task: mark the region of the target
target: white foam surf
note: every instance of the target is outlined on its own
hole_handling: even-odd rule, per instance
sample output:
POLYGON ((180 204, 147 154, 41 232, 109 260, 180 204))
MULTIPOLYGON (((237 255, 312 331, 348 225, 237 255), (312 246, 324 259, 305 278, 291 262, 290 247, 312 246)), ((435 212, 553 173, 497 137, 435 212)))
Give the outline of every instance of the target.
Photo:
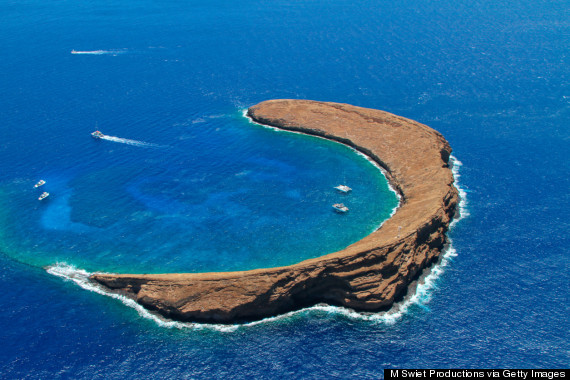
POLYGON ((458 216, 451 222, 450 229, 460 220, 470 215, 468 210, 467 191, 460 183, 461 175, 459 171, 464 164, 452 155, 450 158, 450 163, 452 167, 452 171, 455 181, 455 186, 459 193, 460 201, 458 207, 458 216))
POLYGON ((233 332, 241 326, 239 325, 204 324, 200 323, 185 323, 173 321, 165 319, 160 316, 149 311, 132 299, 123 295, 111 292, 102 286, 88 279, 93 273, 75 267, 66 263, 56 263, 56 264, 46 267, 46 271, 50 274, 72 282, 81 287, 82 289, 113 298, 136 311, 140 317, 153 321, 159 326, 167 328, 192 329, 198 330, 203 329, 210 329, 225 332, 233 332))

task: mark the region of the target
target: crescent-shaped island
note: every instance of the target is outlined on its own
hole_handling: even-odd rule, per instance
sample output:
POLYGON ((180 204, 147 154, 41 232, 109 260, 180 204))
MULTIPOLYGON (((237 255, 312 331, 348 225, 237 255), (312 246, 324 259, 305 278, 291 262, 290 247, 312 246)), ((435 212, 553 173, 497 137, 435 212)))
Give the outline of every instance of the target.
POLYGON ((388 180, 401 196, 400 204, 393 216, 374 232, 343 250, 288 266, 235 272, 156 274, 118 274, 96 273, 91 275, 90 279, 112 291, 127 295, 146 308, 172 320, 217 323, 233 323, 257 320, 321 303, 345 306, 360 311, 379 311, 389 309, 394 302, 402 298, 411 282, 418 278, 422 271, 438 260, 446 242, 446 234, 457 207, 459 199, 449 161, 451 148, 440 133, 420 123, 382 111, 344 104, 303 100, 269 100, 249 108, 247 113, 255 122, 280 129, 299 132, 322 137, 345 144, 361 152, 385 169, 388 180))

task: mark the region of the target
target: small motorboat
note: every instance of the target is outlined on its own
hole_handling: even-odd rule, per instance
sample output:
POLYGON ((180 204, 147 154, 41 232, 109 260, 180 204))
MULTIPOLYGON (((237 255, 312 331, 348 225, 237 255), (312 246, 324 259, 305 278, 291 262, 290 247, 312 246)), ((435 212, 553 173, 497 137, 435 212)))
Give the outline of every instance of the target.
POLYGON ((333 208, 336 212, 345 213, 349 211, 349 208, 342 203, 337 203, 332 206, 333 208))
POLYGON ((91 135, 93 138, 100 139, 104 137, 104 135, 99 131, 97 130, 93 132, 92 131, 91 135))
POLYGON ((335 189, 341 192, 346 193, 350 192, 352 189, 349 187, 345 185, 340 185, 336 187, 335 188, 335 189))
POLYGON ((49 193, 48 192, 44 192, 39 196, 38 200, 40 200, 40 201, 48 197, 49 195, 49 193))
POLYGON ((45 184, 46 182, 44 180, 40 180, 39 182, 34 185, 34 189, 35 188, 39 187, 45 184))

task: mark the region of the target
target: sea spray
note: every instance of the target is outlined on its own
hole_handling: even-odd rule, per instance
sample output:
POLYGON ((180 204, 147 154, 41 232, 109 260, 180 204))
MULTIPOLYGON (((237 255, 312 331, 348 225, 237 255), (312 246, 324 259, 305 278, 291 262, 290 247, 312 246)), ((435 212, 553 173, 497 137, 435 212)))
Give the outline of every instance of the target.
POLYGON ((460 220, 470 215, 468 210, 467 191, 464 187, 460 186, 460 181, 461 175, 459 171, 464 164, 452 155, 450 158, 450 162, 452 167, 452 171, 454 178, 455 183, 454 184, 458 191, 460 200, 458 207, 458 216, 453 219, 450 225, 450 229, 460 220))

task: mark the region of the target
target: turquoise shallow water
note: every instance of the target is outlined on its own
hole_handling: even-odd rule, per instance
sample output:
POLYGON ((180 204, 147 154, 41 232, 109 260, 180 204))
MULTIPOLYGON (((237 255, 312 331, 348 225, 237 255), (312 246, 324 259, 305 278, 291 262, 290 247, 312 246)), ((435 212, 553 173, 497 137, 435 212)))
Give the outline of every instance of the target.
MULTIPOLYGON (((303 135, 281 132, 259 126, 242 117, 230 114, 184 120, 178 125, 155 130, 161 143, 166 140, 165 134, 170 133, 172 142, 167 146, 144 141, 113 137, 96 141, 87 134, 71 133, 70 143, 64 144, 69 168, 46 167, 34 177, 47 180, 41 189, 31 189, 32 179, 9 182, 4 186, 4 249, 7 254, 25 263, 42 266, 64 263, 88 270, 147 273, 240 270, 286 265, 339 250, 372 232, 388 217, 398 202, 379 169, 362 156, 340 144, 303 135), (332 203, 345 202, 352 210, 345 214, 334 213, 332 203), (355 188, 350 194, 341 194, 334 187, 342 183, 355 188), (50 197, 40 203, 35 198, 43 190, 50 191, 50 197)), ((142 128, 133 128, 133 134, 139 133, 142 128)))
POLYGON ((0 377, 53 379, 197 378, 382 379, 384 368, 533 368, 568 367, 569 359, 569 156, 570 94, 568 1, 471 1, 217 1, 72 1, 0 0, 0 206, 0 377), (296 244, 311 246, 310 256, 349 244, 375 227, 390 208, 370 201, 383 199, 384 181, 374 167, 342 146, 253 126, 240 114, 247 107, 270 98, 315 99, 381 109, 422 122, 444 134, 454 150, 465 200, 464 216, 449 233, 453 243, 444 260, 408 302, 392 312, 364 315, 340 308, 321 306, 247 326, 166 325, 114 298, 108 297, 47 272, 42 265, 65 260, 76 267, 59 266, 59 270, 81 283, 84 270, 197 270, 301 259, 296 244), (53 198, 40 204, 32 185, 43 177, 53 198), (97 127, 110 136, 135 141, 93 141, 89 135, 97 127), (346 216, 332 213, 329 206, 342 199, 352 209, 346 216), (347 198, 334 192, 332 187, 344 182, 355 189, 347 198), (273 247, 269 257, 258 254, 273 247))

